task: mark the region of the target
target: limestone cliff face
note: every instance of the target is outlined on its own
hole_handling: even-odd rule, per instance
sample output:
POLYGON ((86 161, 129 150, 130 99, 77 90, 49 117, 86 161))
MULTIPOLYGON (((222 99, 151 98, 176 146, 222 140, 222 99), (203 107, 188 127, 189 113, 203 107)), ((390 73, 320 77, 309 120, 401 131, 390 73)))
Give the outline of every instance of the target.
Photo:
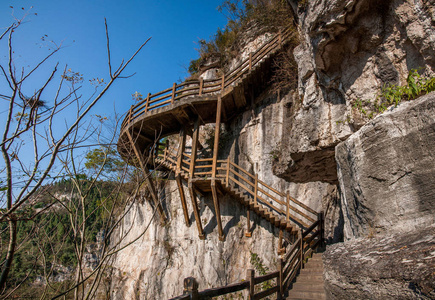
POLYGON ((394 0, 379 1, 375 0, 317 0, 307 2, 303 8, 300 4, 297 12, 302 43, 295 49, 294 54, 298 64, 300 109, 295 113, 293 118, 287 120, 289 131, 282 143, 282 156, 275 166, 275 173, 281 177, 293 182, 305 182, 315 180, 337 183, 337 179, 335 170, 334 147, 363 125, 365 121, 357 110, 352 108, 356 100, 374 100, 381 87, 385 84, 404 84, 410 69, 423 68, 427 74, 435 74, 435 32, 434 25, 435 19, 433 2, 418 0, 414 1, 394 0))
MULTIPOLYGON (((360 174, 356 164, 361 156, 352 146, 368 132, 363 125, 369 121, 354 108, 355 101, 373 99, 385 83, 404 84, 409 70, 422 67, 428 76, 435 74, 435 10, 431 1, 377 0, 318 0, 301 2, 296 13, 301 43, 293 52, 298 66, 298 89, 273 93, 267 88, 251 102, 247 110, 225 125, 220 154, 224 157, 230 155, 231 159, 244 168, 257 173, 261 180, 282 191, 288 191, 294 197, 315 209, 326 213, 326 237, 330 243, 342 241, 343 237, 364 239, 372 228, 385 235, 393 227, 407 227, 418 214, 421 224, 430 224, 434 211, 429 209, 402 209, 410 194, 416 199, 424 199, 424 208, 433 207, 434 193, 427 189, 420 195, 414 189, 417 177, 423 180, 420 186, 433 187, 433 173, 412 172, 416 177, 410 176, 408 165, 399 168, 400 161, 395 162, 395 168, 378 162, 374 159, 382 144, 367 142, 361 153, 370 153, 374 171, 378 168, 380 173, 373 176, 371 183, 359 183, 360 174), (387 196, 393 199, 400 192, 401 196, 391 212, 386 205, 377 212, 379 200, 387 196), (337 174, 337 161, 340 168, 337 174)), ((184 222, 178 191, 170 175, 160 193, 170 222, 163 227, 152 219, 152 206, 146 201, 136 204, 128 211, 118 233, 128 232, 128 239, 122 243, 133 242, 114 258, 111 291, 112 299, 164 299, 182 293, 183 278, 193 276, 198 280, 200 288, 215 287, 241 280, 256 253, 264 267, 274 270, 277 257, 277 231, 266 222, 254 217, 253 238, 245 238, 246 209, 228 196, 221 198, 221 208, 226 241, 219 242, 212 198, 206 194, 201 199, 201 219, 206 232, 206 240, 199 240, 193 216, 189 228, 184 222)), ((352 270, 352 262, 345 268, 332 268, 353 246, 349 244, 337 244, 330 253, 330 262, 326 266, 326 277, 330 279, 330 296, 345 300, 354 295, 368 295, 358 292, 336 296, 350 287, 345 284, 337 286, 333 283, 350 278, 346 270, 352 270)), ((413 151, 410 146, 418 142, 422 131, 433 131, 433 122, 426 126, 419 118, 418 108, 409 113, 416 117, 414 122, 403 124, 405 131, 412 133, 403 151, 413 151)), ((388 113, 370 122, 374 131, 380 125, 386 136, 402 133, 402 124, 391 130, 388 113)), ((420 162, 420 171, 433 162, 433 151, 428 146, 419 153, 426 158, 420 162)), ((240 57, 246 57, 266 36, 246 43, 245 51, 241 51, 240 57)), ((392 280, 378 296, 389 295, 385 290, 405 283, 392 280)), ((202 76, 212 79, 220 71, 212 67, 202 76)), ((376 277, 361 279, 360 289, 366 283, 375 284, 376 277)), ((434 254, 430 251, 415 258, 420 262, 434 254)), ((355 263, 363 269, 362 257, 355 256, 355 263)), ((434 121, 434 114, 428 113, 425 118, 434 121)), ((188 197, 189 212, 193 211, 188 197)), ((392 240, 381 241, 382 246, 392 240)), ((419 241, 428 241, 423 236, 419 241)))

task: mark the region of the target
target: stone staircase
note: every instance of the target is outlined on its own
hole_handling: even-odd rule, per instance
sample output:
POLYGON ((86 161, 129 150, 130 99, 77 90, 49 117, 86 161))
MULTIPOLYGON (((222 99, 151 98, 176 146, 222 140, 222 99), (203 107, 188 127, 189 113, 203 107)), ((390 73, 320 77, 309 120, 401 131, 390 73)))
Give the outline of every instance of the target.
POLYGON ((299 276, 296 277, 296 281, 293 283, 291 288, 288 292, 288 296, 286 299, 290 300, 303 299, 326 299, 324 288, 323 269, 322 253, 314 253, 313 255, 304 266, 304 267, 300 272, 299 276))

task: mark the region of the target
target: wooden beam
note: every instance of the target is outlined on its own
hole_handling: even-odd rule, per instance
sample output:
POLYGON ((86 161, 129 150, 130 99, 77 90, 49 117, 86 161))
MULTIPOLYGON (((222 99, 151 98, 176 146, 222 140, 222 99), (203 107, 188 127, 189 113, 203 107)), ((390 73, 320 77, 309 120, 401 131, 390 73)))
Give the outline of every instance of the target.
POLYGON ((250 224, 250 210, 248 207, 247 212, 247 231, 245 232, 245 236, 248 237, 252 237, 252 234, 250 224))
POLYGON ((215 207, 215 211, 217 223, 218 227, 219 237, 220 242, 225 240, 225 236, 224 236, 222 224, 221 217, 219 202, 219 201, 216 188, 216 179, 212 179, 211 184, 212 193, 214 206, 215 207))
POLYGON ((182 207, 185 220, 187 226, 190 227, 191 224, 190 223, 187 206, 186 200, 184 192, 183 184, 182 182, 181 175, 177 174, 175 178, 176 178, 177 185, 179 190, 182 207))
POLYGON ((185 150, 186 136, 186 132, 185 128, 183 128, 180 130, 179 137, 179 146, 177 156, 177 160, 176 175, 180 175, 179 174, 181 171, 183 154, 185 150))
POLYGON ((216 216, 219 234, 219 240, 224 242, 225 237, 224 237, 221 219, 220 207, 216 187, 217 160, 218 156, 220 128, 221 120, 222 100, 220 96, 218 96, 217 106, 216 113, 215 134, 214 143, 213 155, 212 166, 212 172, 211 187, 216 216))
POLYGON ((194 128, 192 137, 191 160, 189 172, 189 178, 192 179, 194 175, 195 168, 195 164, 197 153, 198 144, 199 130, 199 118, 195 121, 194 128))
POLYGON ((195 121, 193 134, 192 138, 192 142, 191 159, 189 173, 189 180, 188 184, 195 218, 198 229, 200 239, 205 239, 201 221, 197 202, 196 197, 197 199, 196 193, 194 189, 192 180, 194 175, 195 167, 195 163, 197 154, 197 150, 199 133, 199 126, 200 122, 199 118, 195 121))
POLYGON ((159 200, 153 183, 151 179, 151 175, 149 171, 146 167, 141 154, 140 153, 139 149, 137 149, 137 145, 135 144, 130 132, 127 131, 127 135, 130 142, 133 148, 135 154, 139 162, 141 168, 144 173, 145 179, 149 190, 153 201, 157 210, 158 210, 162 222, 164 223, 167 219, 162 206, 159 200))
POLYGON ((197 196, 193 186, 193 183, 189 180, 188 186, 190 193, 192 204, 193 209, 196 222, 199 234, 199 238, 202 240, 206 239, 205 238, 204 232, 203 230, 199 212, 199 210, 196 198, 197 198, 197 196))
POLYGON ((219 144, 219 140, 220 130, 221 120, 222 100, 220 96, 218 96, 217 106, 216 111, 215 134, 214 139, 213 156, 212 167, 212 179, 216 178, 216 173, 217 163, 219 144))

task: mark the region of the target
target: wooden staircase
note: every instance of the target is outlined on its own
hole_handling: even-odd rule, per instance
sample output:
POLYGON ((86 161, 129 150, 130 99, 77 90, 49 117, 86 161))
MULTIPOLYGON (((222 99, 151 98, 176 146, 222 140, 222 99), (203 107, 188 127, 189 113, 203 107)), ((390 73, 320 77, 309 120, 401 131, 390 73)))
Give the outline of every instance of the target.
POLYGON ((325 291, 324 288, 323 269, 322 253, 314 253, 312 257, 308 259, 308 261, 301 270, 299 276, 296 277, 296 281, 293 283, 291 288, 288 292, 287 300, 308 299, 326 299, 325 291))
MULTIPOLYGON (((217 174, 215 183, 220 194, 228 194, 248 209, 278 228, 287 232, 291 235, 295 235, 299 232, 299 227, 308 228, 308 224, 300 219, 305 218, 311 223, 315 221, 314 217, 317 217, 317 212, 299 202, 297 203, 303 206, 299 209, 289 202, 297 200, 277 191, 263 182, 258 180, 258 176, 251 174, 228 160, 220 160, 220 174, 217 174), (279 196, 286 196, 287 200, 286 202, 281 201, 271 194, 275 192, 279 196), (302 216, 290 215, 290 210, 302 213, 302 216), (285 210, 278 207, 273 202, 285 205, 285 210), (241 171, 238 172, 230 169, 231 166, 241 171), (307 209, 306 213, 301 212, 301 209, 307 209), (247 178, 255 182, 250 184, 247 178), (310 217, 310 213, 315 216, 310 217), (260 190, 261 196, 258 195, 260 190)), ((186 168, 180 168, 178 175, 187 183, 191 181, 200 194, 211 191, 211 168, 206 165, 201 170, 200 175, 191 177, 186 168)), ((175 173, 177 172, 176 155, 168 149, 160 149, 161 153, 154 158, 155 164, 175 173)), ((189 164, 189 161, 181 160, 185 164, 189 164)), ((208 159, 201 159, 206 163, 208 163, 208 159)))

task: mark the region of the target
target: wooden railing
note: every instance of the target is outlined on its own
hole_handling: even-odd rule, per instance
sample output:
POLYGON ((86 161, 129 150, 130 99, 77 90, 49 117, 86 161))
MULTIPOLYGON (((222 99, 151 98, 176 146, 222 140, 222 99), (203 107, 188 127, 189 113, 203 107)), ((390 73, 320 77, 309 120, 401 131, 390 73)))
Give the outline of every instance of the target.
POLYGON ((122 130, 129 124, 136 119, 149 111, 175 103, 189 97, 196 96, 213 95, 217 93, 221 93, 228 87, 234 84, 245 75, 249 73, 262 59, 276 49, 280 48, 282 43, 287 40, 292 34, 291 29, 287 29, 282 32, 281 31, 258 49, 252 53, 235 68, 218 79, 204 80, 203 79, 187 81, 180 84, 174 83, 172 87, 154 94, 148 94, 146 98, 131 107, 127 115, 122 124, 122 130))
MULTIPOLYGON (((216 178, 221 180, 227 187, 233 187, 238 189, 256 205, 260 205, 279 216, 284 216, 288 222, 292 222, 297 224, 303 228, 308 228, 311 223, 315 222, 318 214, 316 211, 286 193, 281 192, 259 179, 257 174, 253 174, 245 170, 238 165, 228 160, 217 160, 216 169, 216 178)), ((212 158, 197 158, 195 161, 194 172, 191 178, 201 178, 206 179, 211 178, 213 171, 212 158)), ((163 148, 159 143, 157 157, 170 163, 174 171, 177 163, 177 153, 176 149, 163 148)), ((188 174, 190 174, 191 154, 183 153, 181 169, 188 174)))
POLYGON ((184 290, 182 295, 169 299, 172 300, 188 300, 205 299, 215 297, 246 290, 250 299, 262 299, 272 294, 276 294, 277 299, 283 299, 287 291, 298 274, 304 267, 304 263, 316 248, 323 245, 324 239, 324 232, 323 223, 324 225, 323 213, 319 213, 318 218, 308 229, 300 231, 298 239, 293 244, 289 246, 286 252, 278 259, 277 270, 273 272, 260 276, 256 277, 254 269, 248 269, 246 279, 243 281, 225 286, 198 291, 198 284, 193 277, 184 278, 184 290), (256 291, 255 285, 274 279, 275 283, 271 284, 264 290, 256 291))

